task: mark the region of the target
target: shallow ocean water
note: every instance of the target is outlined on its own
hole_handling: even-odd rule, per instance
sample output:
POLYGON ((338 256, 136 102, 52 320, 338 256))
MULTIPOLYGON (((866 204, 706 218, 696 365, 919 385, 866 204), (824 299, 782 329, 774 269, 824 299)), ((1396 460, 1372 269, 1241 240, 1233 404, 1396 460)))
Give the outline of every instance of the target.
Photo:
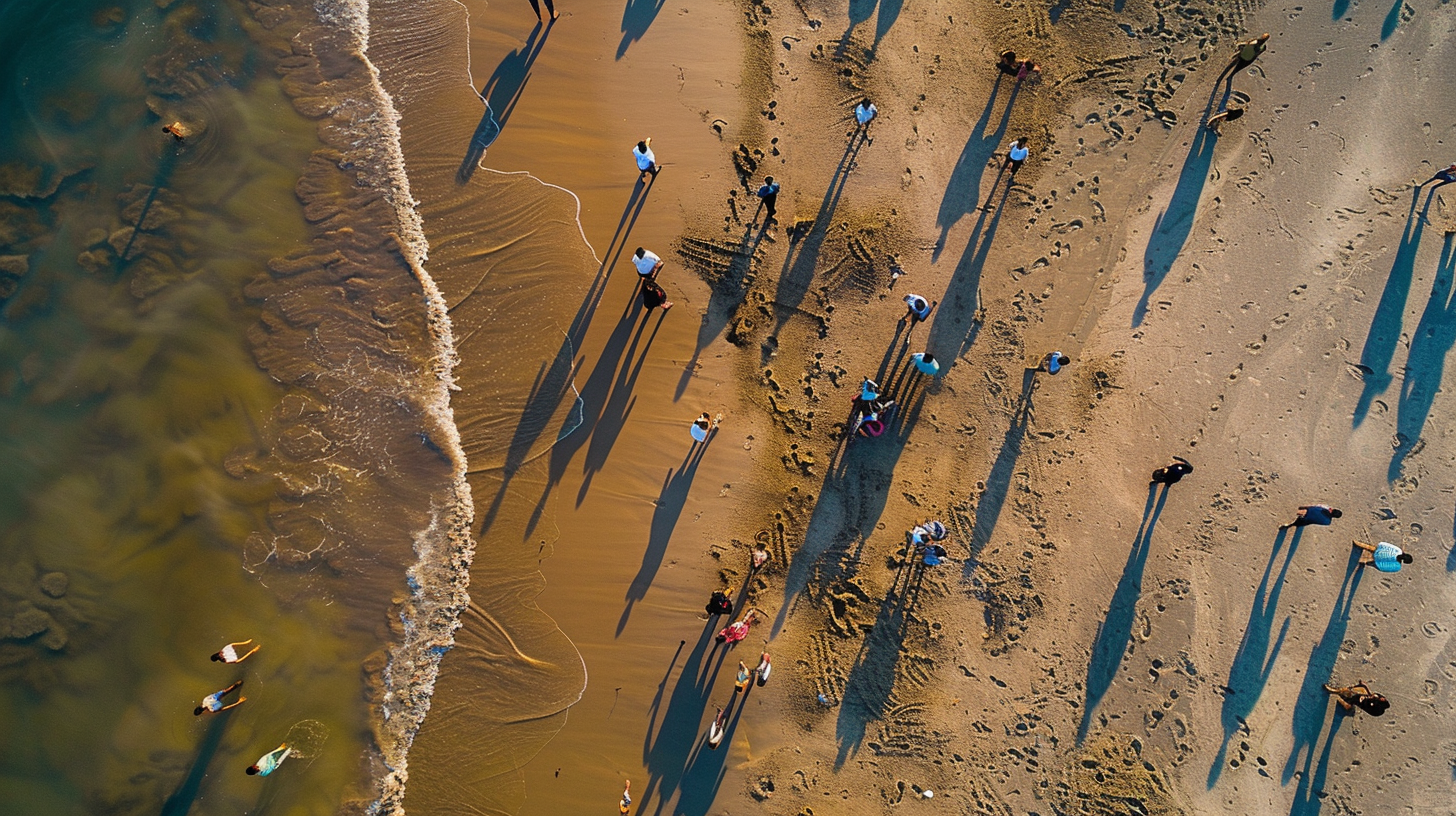
POLYGON ((345 571, 311 560, 283 576, 246 563, 247 542, 264 530, 281 493, 276 478, 247 465, 248 454, 274 443, 273 414, 289 393, 257 365, 246 336, 260 312, 243 288, 308 234, 294 184, 318 141, 313 124, 295 112, 250 30, 244 8, 224 1, 103 3, 13 0, 0 10, 0 201, 0 491, 0 734, 0 812, 33 814, 330 813, 359 792, 370 727, 364 664, 390 634, 382 615, 340 602, 350 586, 345 571), (305 720, 328 737, 312 758, 291 759, 268 779, 247 776, 243 770, 305 720), (223 715, 194 717, 200 699, 241 677, 246 703, 223 715), (207 660, 224 643, 248 638, 263 644, 260 652, 236 667, 207 660), (159 128, 174 117, 200 130, 179 146, 159 128))

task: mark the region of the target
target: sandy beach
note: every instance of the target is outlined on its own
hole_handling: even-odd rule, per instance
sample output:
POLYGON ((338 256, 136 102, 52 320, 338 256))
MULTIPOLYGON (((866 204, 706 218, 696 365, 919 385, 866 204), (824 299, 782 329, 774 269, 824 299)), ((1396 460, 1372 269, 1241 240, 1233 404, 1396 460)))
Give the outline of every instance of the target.
POLYGON ((560 21, 538 28, 528 3, 440 3, 427 49, 438 75, 390 85, 410 49, 388 44, 395 4, 377 3, 371 55, 400 111, 406 164, 430 244, 429 271, 450 304, 460 359, 453 403, 470 463, 479 545, 466 620, 410 757, 410 813, 605 812, 630 778, 636 813, 860 813, 913 805, 932 813, 1444 813, 1452 790, 1452 461, 1440 385, 1450 332, 1452 189, 1413 188, 1451 160, 1451 10, 1437 3, 1321 8, 1193 2, 1092 4, 710 3, 683 7, 562 3, 560 21), (844 439, 851 402, 866 375, 893 391, 901 410, 883 437, 844 439), (733 649, 716 645, 703 602, 722 586, 767 618, 733 649), (639 244, 662 254, 671 312, 641 313, 627 256, 639 244), (1385 716, 1345 715, 1320 688, 1362 680, 1392 701, 1385 716), (947 524, 950 563, 925 569, 906 545, 906 530, 930 518, 947 524), (1415 557, 1400 574, 1359 567, 1350 540, 1392 541, 1415 557), (1269 30, 1269 50, 1225 85, 1217 80, 1238 42, 1269 30), (733 695, 734 668, 768 650, 777 669, 768 685, 733 695), (474 170, 464 162, 482 116, 484 95, 502 127, 474 170), (778 224, 766 229, 753 192, 767 173, 782 182, 778 224), (1344 509, 1333 526, 1276 530, 1311 502, 1344 509), (1040 75, 1019 82, 992 67, 1004 47, 1042 63, 1040 75), (494 402, 494 381, 540 370, 528 401, 494 402), (629 148, 648 135, 664 170, 639 185, 629 148), (1176 486, 1149 488, 1149 473, 1179 454, 1196 469, 1176 486), (704 450, 692 445, 687 424, 703 410, 725 419, 704 450), (1014 137, 1029 137, 1031 156, 1010 185, 1001 163, 1014 137), (909 292, 938 302, 925 326, 899 324, 909 292), (854 136, 853 106, 867 94, 880 110, 865 139, 854 136), (909 354, 928 350, 942 362, 938 378, 909 374, 909 354), (722 748, 702 744, 718 707, 732 708, 722 748), (1053 349, 1073 360, 1057 377, 1027 370, 1053 349), (1228 105, 1248 111, 1215 136, 1202 122, 1228 105), (749 576, 752 542, 765 542, 773 560, 749 576), (511 241, 470 240, 480 218, 511 241))

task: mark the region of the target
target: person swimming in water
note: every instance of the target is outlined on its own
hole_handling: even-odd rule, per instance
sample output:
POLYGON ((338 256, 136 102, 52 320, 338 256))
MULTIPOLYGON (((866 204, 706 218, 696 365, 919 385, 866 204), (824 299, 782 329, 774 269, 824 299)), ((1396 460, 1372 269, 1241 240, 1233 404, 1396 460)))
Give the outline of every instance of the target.
POLYGON ((285 743, 261 757, 257 762, 246 769, 248 775, 268 776, 279 767, 282 763, 292 752, 294 748, 285 743))

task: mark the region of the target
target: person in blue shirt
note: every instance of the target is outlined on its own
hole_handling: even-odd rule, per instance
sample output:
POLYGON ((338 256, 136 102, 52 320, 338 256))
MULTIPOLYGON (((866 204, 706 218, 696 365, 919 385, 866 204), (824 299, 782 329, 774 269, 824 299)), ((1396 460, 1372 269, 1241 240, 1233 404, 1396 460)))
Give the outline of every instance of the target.
POLYGON ((1375 545, 1357 540, 1352 543, 1359 548, 1367 551, 1372 555, 1362 556, 1360 565, 1373 564, 1380 572, 1399 572, 1404 564, 1413 563, 1413 556, 1405 552, 1399 547, 1387 542, 1380 542, 1375 545))
POLYGON ((762 201, 766 211, 765 225, 770 221, 776 222, 776 199, 780 189, 780 184, 776 182, 772 176, 766 176, 763 185, 757 190, 756 194, 762 201))
POLYGON ((1339 519, 1342 515, 1341 511, 1326 505, 1299 506, 1295 521, 1279 526, 1279 530, 1310 525, 1330 526, 1333 519, 1339 519))

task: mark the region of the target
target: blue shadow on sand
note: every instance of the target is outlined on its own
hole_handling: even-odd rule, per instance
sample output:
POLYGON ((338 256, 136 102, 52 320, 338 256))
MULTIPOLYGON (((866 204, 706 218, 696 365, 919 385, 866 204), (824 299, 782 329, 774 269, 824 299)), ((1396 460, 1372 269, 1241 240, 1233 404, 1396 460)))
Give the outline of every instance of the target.
POLYGON ((875 27, 874 43, 868 56, 872 59, 881 41, 896 21, 903 8, 904 0, 850 0, 847 11, 849 22, 838 46, 838 55, 843 56, 849 46, 853 30, 867 20, 878 8, 878 14, 875 27))
POLYGON ((662 708, 664 694, 676 662, 676 653, 649 708, 649 720, 643 747, 643 761, 649 773, 648 783, 638 794, 636 814, 646 816, 650 802, 656 799, 655 815, 660 815, 681 787, 702 727, 702 720, 710 699, 712 688, 727 652, 713 645, 718 618, 709 618, 696 644, 687 659, 667 701, 666 710, 662 708))
POLYGON ((1031 400, 1035 385, 1036 370, 1026 368, 1023 373, 1022 397, 1015 411, 975 506, 975 517, 968 546, 970 554, 963 567, 963 578, 969 580, 977 564, 979 554, 989 542, 1006 499, 1032 415, 1031 400))
POLYGON ((615 60, 622 59, 631 45, 643 37, 665 4, 665 0, 628 0, 623 15, 621 30, 623 35, 616 52, 615 60))
POLYGON ((1396 446, 1386 477, 1393 482, 1400 476, 1404 460, 1421 436, 1435 398, 1442 384, 1446 358, 1456 339, 1456 300, 1453 296, 1453 278, 1456 274, 1456 253, 1452 253, 1456 233, 1446 233, 1430 296, 1419 322, 1411 337, 1397 410, 1396 446))
POLYGON ((457 183, 464 184, 470 180, 487 150, 498 137, 520 99, 530 75, 530 70, 544 46, 550 28, 538 22, 523 45, 505 56, 478 92, 485 105, 485 111, 472 136, 457 174, 457 183))
POLYGON ((998 73, 992 92, 953 169, 937 213, 936 224, 940 231, 932 256, 932 262, 937 261, 943 251, 949 230, 963 217, 977 210, 981 204, 981 180, 987 166, 1004 137, 1019 88, 1019 83, 1014 84, 996 129, 988 135, 986 131, 1005 75, 998 73))
POLYGON ((1289 531, 1279 530, 1262 578, 1258 586, 1244 634, 1231 666, 1228 681, 1224 688, 1221 715, 1223 738, 1208 775, 1207 787, 1212 790, 1223 772, 1228 747, 1235 733, 1246 726, 1245 722, 1261 696, 1289 629, 1291 618, 1287 614, 1271 650, 1269 642, 1281 592, 1301 537, 1302 529, 1296 527, 1278 574, 1271 586, 1270 577, 1289 531))
POLYGON ((636 602, 644 598, 660 567, 676 524, 681 515, 698 468, 706 451, 716 434, 715 429, 703 443, 694 442, 676 472, 669 470, 655 507, 649 529, 649 539, 638 573, 630 584, 625 596, 626 604, 618 623, 616 635, 620 636, 626 625, 636 602))
POLYGON ((1389 38, 1395 31, 1401 21, 1401 13, 1405 6, 1405 0, 1396 0, 1383 21, 1380 37, 1382 42, 1389 38))
POLYGON ((1122 575, 1115 590, 1103 621, 1099 628, 1090 653, 1084 710, 1077 736, 1077 743, 1081 744, 1089 731, 1095 709, 1110 687, 1130 643, 1137 603, 1140 598, 1144 571, 1150 551, 1152 534, 1167 499, 1168 486, 1163 484, 1161 492, 1156 484, 1150 484, 1142 520, 1122 575))
POLYGON ((907 550, 890 589, 881 603, 877 617, 861 646, 847 677, 836 722, 837 753, 834 768, 839 770, 850 756, 857 754, 869 723, 880 718, 889 706, 896 679, 896 672, 903 639, 909 620, 909 610, 914 608, 924 574, 923 564, 915 555, 915 550, 907 544, 907 550))
POLYGON ((1212 162, 1217 138, 1207 127, 1199 123, 1173 194, 1167 206, 1159 215, 1151 232, 1144 256, 1145 289, 1134 310, 1132 321, 1132 327, 1140 326, 1147 314, 1151 297, 1166 277, 1180 255, 1191 233, 1199 202, 1212 162))
MULTIPOLYGON (((1322 686, 1330 681, 1347 631, 1355 594, 1362 574, 1358 564, 1360 550, 1352 547, 1347 563, 1344 578, 1325 629, 1311 653, 1294 709, 1291 726, 1294 739, 1291 750, 1282 770, 1281 784, 1287 784, 1296 773, 1300 753, 1305 752, 1301 786, 1309 781, 1314 749, 1320 735, 1330 703, 1322 686)), ((1318 789, 1312 789, 1311 794, 1317 793, 1318 789)))
POLYGON ((1385 392, 1393 380, 1390 368, 1400 336, 1407 299, 1412 283, 1415 262, 1432 196, 1427 200, 1418 217, 1415 209, 1422 189, 1418 188, 1413 192, 1410 212, 1379 302, 1375 310, 1360 360, 1364 382, 1353 416, 1353 427, 1360 427, 1375 397, 1385 392))

